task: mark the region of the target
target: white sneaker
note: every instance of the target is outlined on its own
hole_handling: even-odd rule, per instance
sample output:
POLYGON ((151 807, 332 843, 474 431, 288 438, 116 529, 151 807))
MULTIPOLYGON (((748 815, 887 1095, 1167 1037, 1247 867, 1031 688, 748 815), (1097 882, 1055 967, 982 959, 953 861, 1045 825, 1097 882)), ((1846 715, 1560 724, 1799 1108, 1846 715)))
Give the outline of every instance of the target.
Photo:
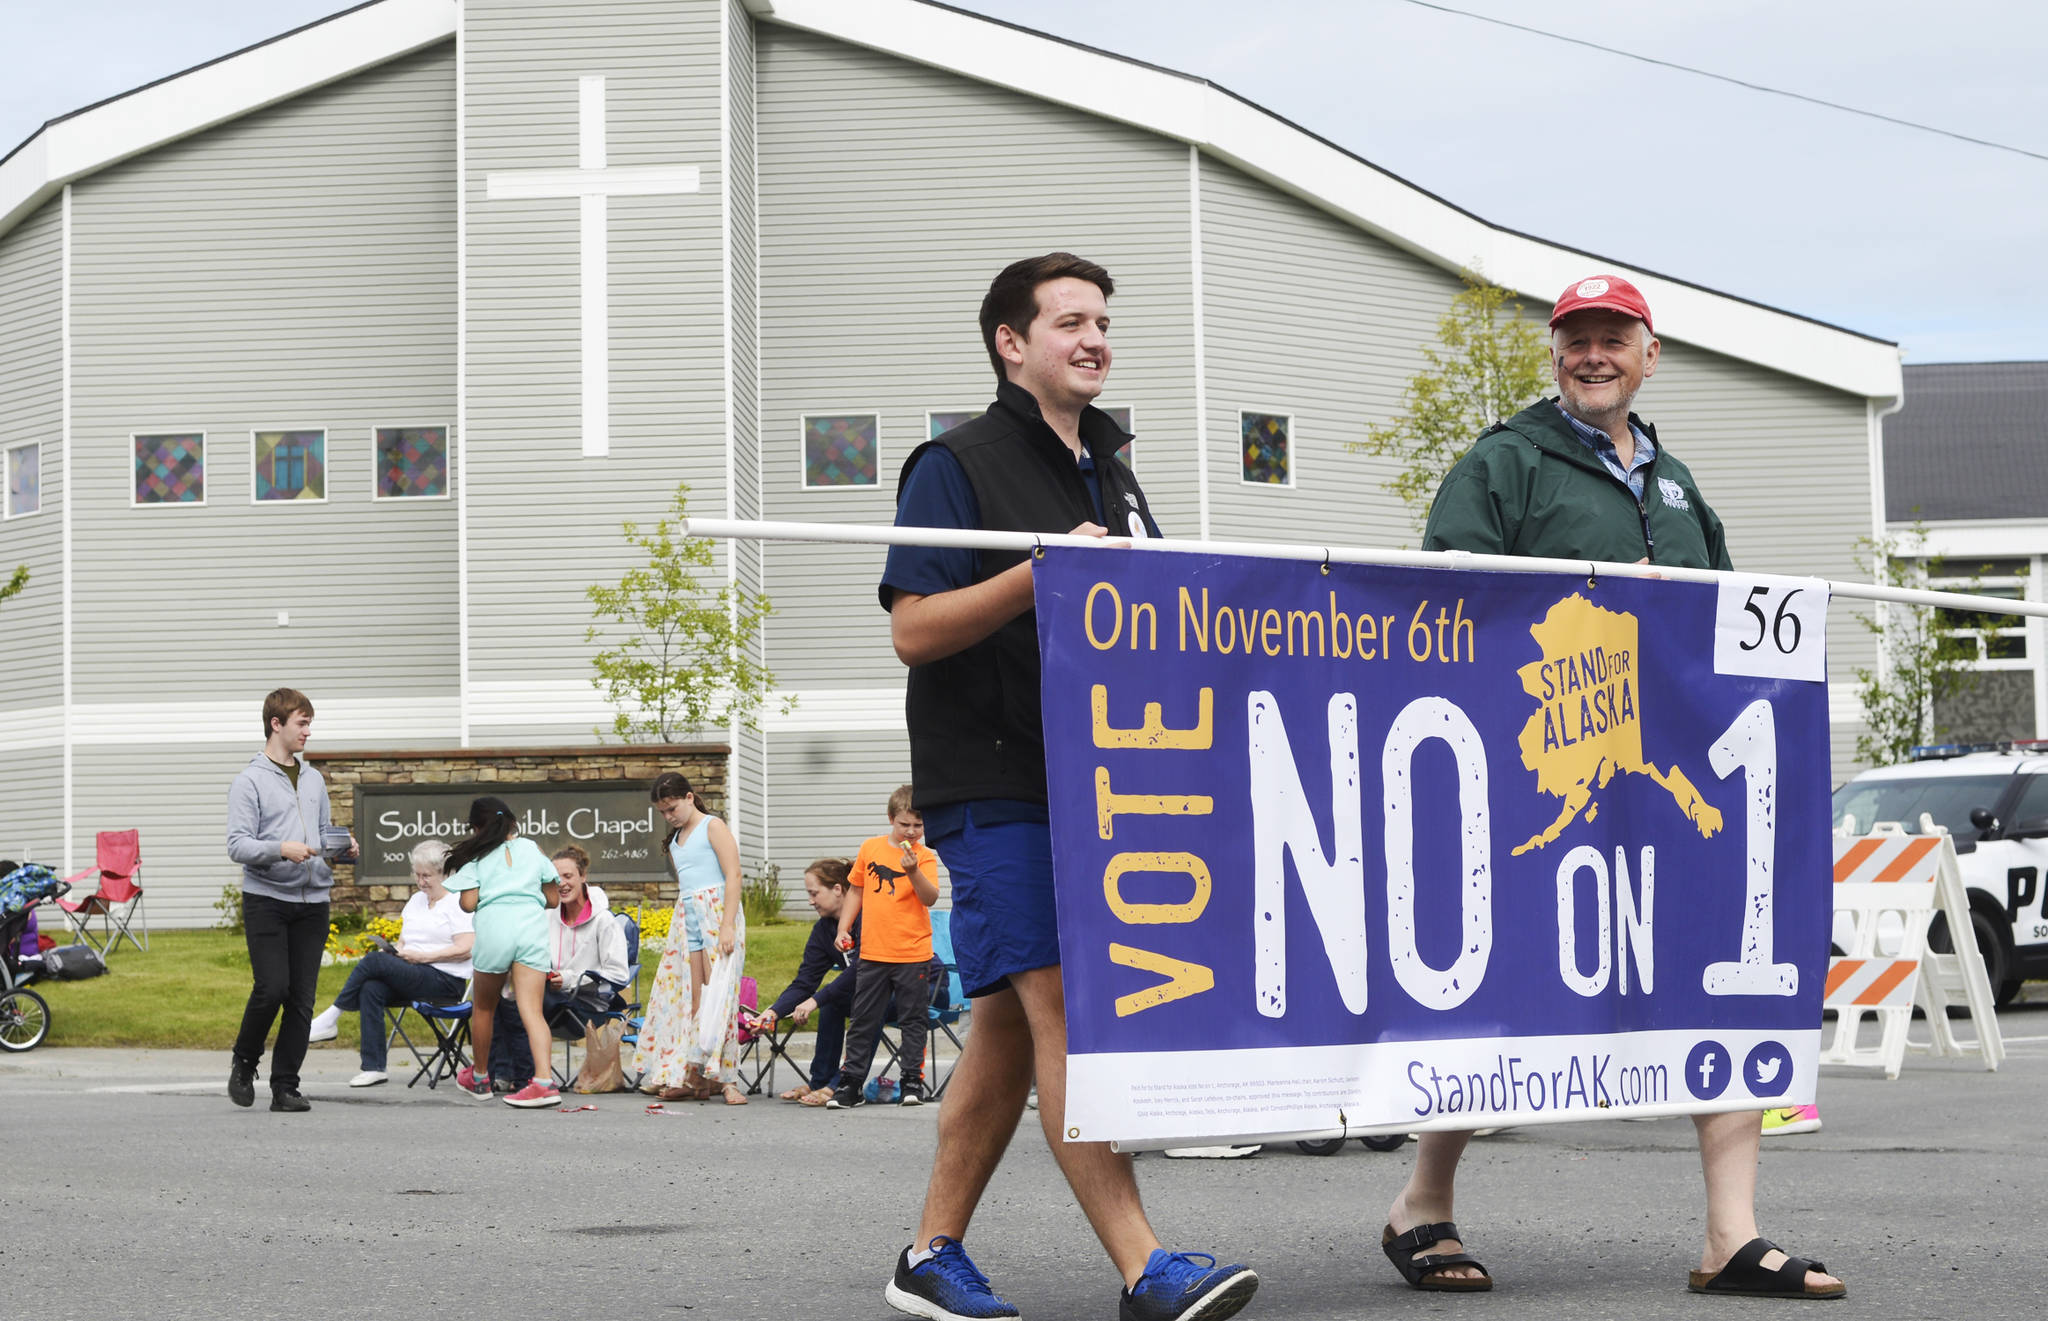
POLYGON ((1208 1146, 1165 1149, 1163 1153, 1167 1158, 1186 1159, 1236 1159, 1251 1156, 1262 1150, 1262 1145, 1240 1146, 1208 1146))
POLYGON ((308 1039, 309 1043, 317 1043, 336 1039, 338 1032, 338 1024, 332 1021, 324 1023, 316 1019, 313 1024, 308 1039))
POLYGON ((348 1085, 355 1088, 370 1087, 388 1082, 388 1075, 385 1071, 367 1070, 356 1074, 350 1081, 348 1085))

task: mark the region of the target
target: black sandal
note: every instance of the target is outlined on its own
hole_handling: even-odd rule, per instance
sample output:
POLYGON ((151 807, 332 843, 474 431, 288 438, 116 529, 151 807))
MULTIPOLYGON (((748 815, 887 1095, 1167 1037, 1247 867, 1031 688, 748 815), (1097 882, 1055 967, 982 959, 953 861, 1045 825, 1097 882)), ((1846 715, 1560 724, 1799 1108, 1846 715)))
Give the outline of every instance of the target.
POLYGON ((1463 1240, 1453 1221, 1418 1226, 1398 1236, 1389 1223, 1383 1231, 1383 1251, 1410 1286, 1420 1291, 1473 1292, 1491 1291, 1494 1282, 1480 1261, 1464 1252, 1424 1255, 1414 1255, 1444 1240, 1463 1240), (1469 1266, 1480 1271, 1480 1278, 1437 1278, 1444 1269, 1456 1266, 1469 1266))
POLYGON ((1826 1267, 1820 1262, 1786 1254, 1788 1259, 1775 1270, 1762 1268, 1760 1262, 1770 1251, 1784 1251, 1768 1240, 1760 1237, 1752 1240, 1736 1251, 1725 1266, 1716 1274, 1694 1270, 1688 1273, 1688 1290, 1695 1293, 1764 1298, 1830 1300, 1846 1297, 1846 1284, 1808 1288, 1804 1277, 1809 1271, 1826 1274, 1826 1267))

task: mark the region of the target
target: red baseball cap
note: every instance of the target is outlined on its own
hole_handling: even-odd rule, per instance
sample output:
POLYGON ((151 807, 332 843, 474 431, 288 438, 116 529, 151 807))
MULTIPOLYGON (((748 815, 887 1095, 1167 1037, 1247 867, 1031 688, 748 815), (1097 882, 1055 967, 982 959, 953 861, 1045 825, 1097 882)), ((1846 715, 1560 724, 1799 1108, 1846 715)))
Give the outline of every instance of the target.
POLYGON ((1575 312, 1588 309, 1606 309, 1624 313, 1639 319, 1654 333, 1654 327, 1646 301, 1640 291, 1629 281, 1613 275, 1597 275, 1580 281, 1565 290, 1555 305, 1548 324, 1553 328, 1565 317, 1575 312))

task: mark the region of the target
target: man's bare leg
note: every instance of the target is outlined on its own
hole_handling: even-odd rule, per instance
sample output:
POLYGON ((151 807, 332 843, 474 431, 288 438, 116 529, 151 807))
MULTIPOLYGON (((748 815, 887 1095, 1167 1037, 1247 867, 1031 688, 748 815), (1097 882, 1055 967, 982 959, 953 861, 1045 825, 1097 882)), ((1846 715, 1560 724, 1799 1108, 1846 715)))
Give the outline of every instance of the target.
MULTIPOLYGON (((1466 1131, 1425 1132, 1418 1137, 1415 1162, 1410 1178, 1389 1209, 1387 1223, 1400 1235, 1420 1225, 1454 1221, 1454 1185, 1457 1166, 1472 1134, 1466 1131)), ((1484 1272, 1468 1265, 1442 1267, 1438 1274, 1445 1278, 1484 1279, 1484 1272)), ((1446 1238, 1427 1250, 1428 1255, 1464 1252, 1461 1241, 1446 1238)))
MULTIPOLYGON (((1695 1116, 1707 1196, 1705 1237, 1699 1270, 1717 1274, 1737 1250, 1760 1234, 1755 1216, 1755 1187, 1761 1139, 1761 1112, 1746 1111, 1695 1116)), ((1805 1277, 1809 1289, 1841 1283, 1834 1277, 1810 1270, 1805 1277)), ((1786 1260, 1785 1253, 1771 1251, 1758 1264, 1765 1270, 1777 1269, 1786 1260)))
POLYGON ((1112 1151, 1107 1143, 1077 1143, 1065 1141, 1066 1045, 1063 988, 1057 966, 1011 975, 1028 1020, 1033 1040, 1041 1124, 1052 1151, 1095 1232, 1129 1288, 1142 1276, 1151 1253, 1161 1246, 1143 1213, 1131 1156, 1112 1151))
POLYGON ((1032 1082, 1032 1044, 1029 1023, 1015 990, 1005 990, 973 1000, 971 1031, 949 1078, 944 1105, 940 1107, 936 1152, 914 1250, 925 1251, 935 1236, 963 1240, 979 1200, 1018 1126, 1032 1082))

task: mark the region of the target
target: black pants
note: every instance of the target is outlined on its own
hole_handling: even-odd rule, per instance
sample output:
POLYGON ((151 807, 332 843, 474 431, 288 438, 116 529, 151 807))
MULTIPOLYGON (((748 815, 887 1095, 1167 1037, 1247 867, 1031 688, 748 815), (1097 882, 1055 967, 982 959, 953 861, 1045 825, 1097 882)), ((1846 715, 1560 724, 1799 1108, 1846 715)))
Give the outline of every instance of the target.
POLYGON ((905 964, 860 960, 852 1020, 836 1091, 863 1086, 894 996, 894 1015, 901 1028, 901 1082, 922 1081, 928 1024, 927 1012, 940 979, 944 976, 944 965, 935 959, 923 964, 905 964))
POLYGON ((270 1029, 282 1008, 269 1078, 273 1091, 297 1091, 310 1033, 322 956, 328 935, 330 908, 329 903, 295 903, 247 893, 244 898, 245 935, 253 973, 253 985, 233 1052, 236 1063, 253 1071, 260 1061, 270 1029))

